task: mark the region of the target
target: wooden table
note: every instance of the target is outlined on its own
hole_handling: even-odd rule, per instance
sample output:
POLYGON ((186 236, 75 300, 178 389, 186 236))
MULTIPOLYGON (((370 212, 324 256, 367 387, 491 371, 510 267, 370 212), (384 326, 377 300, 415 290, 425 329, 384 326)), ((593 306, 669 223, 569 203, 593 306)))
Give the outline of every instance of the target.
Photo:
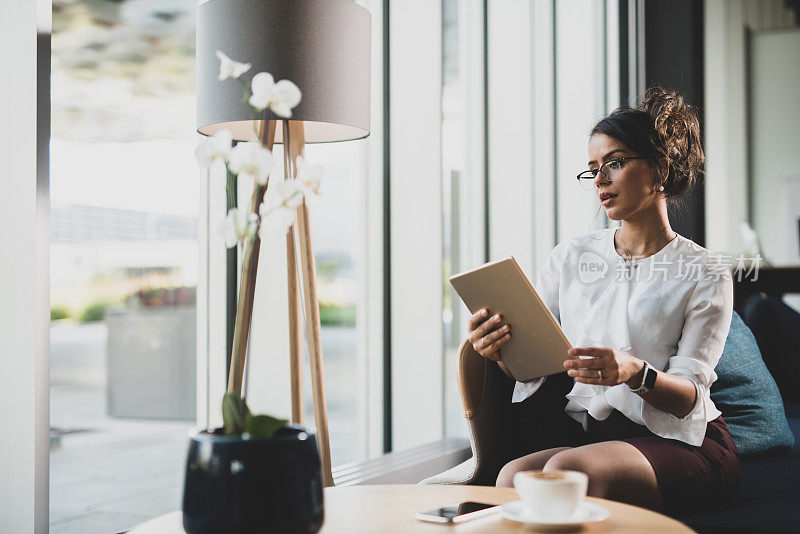
MULTIPOLYGON (((464 501, 475 501, 499 504, 519 499, 518 494, 513 488, 500 488, 481 486, 447 485, 363 485, 325 488, 325 519, 321 534, 372 534, 378 532, 384 534, 429 533, 433 534, 462 533, 527 533, 537 531, 518 522, 502 518, 499 514, 452 526, 441 525, 419 521, 414 518, 414 513, 464 501)), ((684 524, 658 513, 641 508, 608 500, 590 497, 586 499, 608 508, 611 516, 602 522, 586 525, 580 532, 626 533, 657 532, 661 534, 694 532, 684 524)), ((131 530, 128 534, 176 534, 183 533, 180 510, 146 522, 131 530)))

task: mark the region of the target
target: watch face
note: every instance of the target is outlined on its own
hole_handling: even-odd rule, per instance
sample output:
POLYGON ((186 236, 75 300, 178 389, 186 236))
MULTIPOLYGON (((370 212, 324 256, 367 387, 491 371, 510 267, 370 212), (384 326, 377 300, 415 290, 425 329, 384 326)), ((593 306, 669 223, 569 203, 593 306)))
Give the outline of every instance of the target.
POLYGON ((657 374, 656 370, 649 365, 646 366, 644 379, 643 383, 648 389, 652 389, 655 385, 657 374))

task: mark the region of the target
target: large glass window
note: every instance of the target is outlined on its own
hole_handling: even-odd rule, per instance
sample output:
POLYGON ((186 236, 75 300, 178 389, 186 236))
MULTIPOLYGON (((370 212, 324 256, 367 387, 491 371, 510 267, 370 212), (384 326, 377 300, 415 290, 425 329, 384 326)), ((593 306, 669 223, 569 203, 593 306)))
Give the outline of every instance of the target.
MULTIPOLYGON (((366 276, 360 259, 364 252, 363 231, 364 211, 359 190, 364 185, 368 140, 306 145, 305 156, 308 163, 322 167, 321 195, 310 197, 307 201, 315 260, 317 292, 320 311, 321 337, 332 463, 333 467, 363 459, 365 454, 365 418, 362 398, 365 382, 359 332, 363 325, 357 325, 357 308, 362 295, 362 283, 366 276)), ((311 429, 316 429, 305 325, 301 325, 303 341, 302 349, 303 367, 303 424, 311 429)), ((251 387, 268 387, 271 382, 288 383, 288 374, 251 375, 251 387)), ((276 145, 273 151, 275 161, 283 162, 283 145, 276 145)), ((262 343, 255 337, 251 352, 264 350, 262 343)), ((264 305, 279 308, 277 299, 271 299, 264 305)), ((287 313, 280 308, 274 316, 282 319, 287 313)), ((288 359, 288 353, 276 352, 275 357, 288 359)), ((281 177, 283 172, 280 165, 274 173, 281 177)), ((299 240, 295 226, 295 239, 299 240)), ((300 257, 298 250, 298 269, 300 257)))
POLYGON ((484 155, 483 34, 483 10, 481 1, 442 0, 442 121, 441 125, 442 167, 442 214, 443 294, 444 392, 445 434, 449 436, 466 436, 466 428, 457 385, 457 352, 467 333, 468 310, 450 284, 449 276, 484 263, 484 218, 483 201, 484 155))
POLYGON ((200 185, 194 157, 194 84, 195 0, 110 2, 54 0, 52 53, 51 230, 51 309, 50 532, 106 533, 123 531, 149 518, 179 508, 188 431, 195 424, 196 322, 195 292, 198 279, 197 219, 200 185))
MULTIPOLYGON (((365 181, 366 140, 346 143, 312 145, 305 151, 309 160, 325 167, 325 176, 320 197, 312 199, 309 205, 313 235, 322 338, 325 362, 327 406, 331 440, 331 457, 334 466, 363 459, 365 451, 364 406, 360 403, 365 382, 359 357, 359 341, 356 312, 365 275, 358 260, 363 255, 362 224, 365 216, 359 192, 365 181)), ((304 383, 305 417, 309 422, 314 420, 310 378, 310 374, 307 370, 304 383)))
MULTIPOLYGON (((197 423, 215 425, 225 384, 225 262, 216 224, 224 215, 224 190, 212 172, 209 184, 195 163, 195 0, 98 2, 53 0, 52 132, 51 363, 51 444, 50 529, 54 532, 121 532, 152 517, 180 508, 188 433, 197 423)), ((376 455, 382 446, 382 332, 382 241, 382 134, 382 1, 363 0, 373 16, 372 135, 364 141, 306 146, 306 159, 323 168, 322 194, 309 202, 321 318, 327 406, 334 467, 376 455)), ((281 415, 284 389, 288 391, 288 375, 270 364, 289 355, 273 348, 276 336, 252 336, 250 386, 255 410, 281 415)), ((259 269, 260 289, 269 295, 255 304, 254 318, 286 333, 286 311, 270 290, 279 276, 285 289, 285 270, 278 275, 271 269, 259 269)), ((307 362, 304 366, 304 423, 314 430, 313 401, 307 362)), ((282 146, 275 146, 276 174, 281 174, 282 146)), ((263 265, 276 258, 265 254, 263 265)))

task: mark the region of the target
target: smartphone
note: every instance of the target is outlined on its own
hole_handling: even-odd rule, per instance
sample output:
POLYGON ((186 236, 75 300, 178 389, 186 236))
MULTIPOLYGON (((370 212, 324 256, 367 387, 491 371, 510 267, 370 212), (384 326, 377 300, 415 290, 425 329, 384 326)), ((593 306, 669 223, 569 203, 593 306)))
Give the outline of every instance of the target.
POLYGON ((463 502, 459 504, 448 506, 426 512, 415 513, 415 517, 420 520, 441 523, 459 523, 482 517, 495 513, 500 510, 500 505, 472 502, 463 502))

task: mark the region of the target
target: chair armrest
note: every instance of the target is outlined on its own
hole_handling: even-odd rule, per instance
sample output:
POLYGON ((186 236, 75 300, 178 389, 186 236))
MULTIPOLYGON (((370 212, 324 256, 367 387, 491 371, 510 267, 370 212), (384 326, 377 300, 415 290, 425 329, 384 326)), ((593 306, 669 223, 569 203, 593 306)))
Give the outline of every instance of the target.
POLYGON ((468 420, 472 419, 483 406, 485 399, 489 360, 476 352, 467 338, 459 347, 459 363, 458 384, 465 416, 468 420))

